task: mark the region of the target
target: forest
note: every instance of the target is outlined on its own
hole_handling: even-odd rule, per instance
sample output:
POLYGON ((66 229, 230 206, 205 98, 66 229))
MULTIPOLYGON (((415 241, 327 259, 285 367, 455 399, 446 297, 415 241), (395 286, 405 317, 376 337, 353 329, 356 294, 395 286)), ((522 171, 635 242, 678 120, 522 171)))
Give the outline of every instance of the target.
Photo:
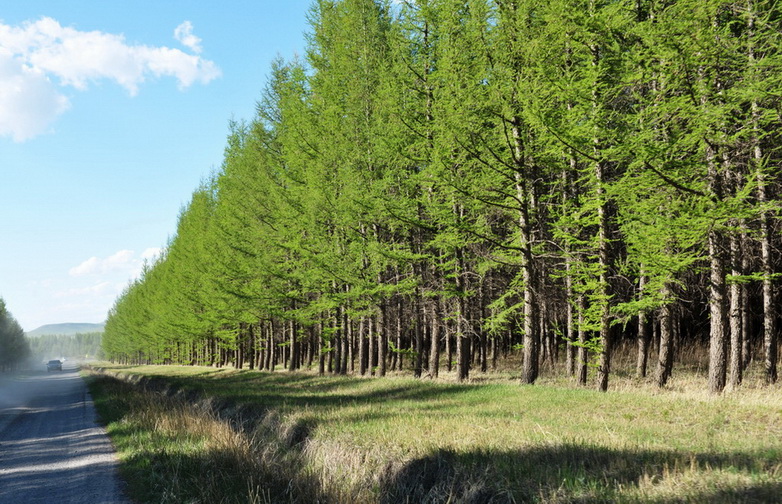
POLYGON ((87 359, 95 359, 101 357, 101 346, 102 332, 90 332, 88 333, 77 333, 72 335, 56 334, 45 334, 40 336, 28 338, 31 355, 38 361, 45 361, 56 358, 87 359))
POLYGON ((18 322, 8 310, 4 300, 0 297, 0 372, 5 372, 16 369, 25 362, 30 355, 30 350, 29 343, 21 326, 18 322))
POLYGON ((127 287, 109 312, 102 345, 106 357, 117 362, 214 365, 379 376, 398 371, 434 378, 447 369, 461 381, 506 362, 515 362, 521 383, 532 384, 549 368, 569 374, 578 383, 608 390, 615 349, 631 343, 637 356, 636 374, 664 388, 674 371, 676 350, 692 344, 707 348, 703 387, 714 394, 739 387, 750 363, 760 366, 767 384, 778 380, 778 289, 780 265, 780 164, 782 160, 782 5, 764 0, 368 0, 317 0, 312 4, 306 54, 273 63, 254 118, 231 123, 222 166, 194 191, 162 256, 127 287))

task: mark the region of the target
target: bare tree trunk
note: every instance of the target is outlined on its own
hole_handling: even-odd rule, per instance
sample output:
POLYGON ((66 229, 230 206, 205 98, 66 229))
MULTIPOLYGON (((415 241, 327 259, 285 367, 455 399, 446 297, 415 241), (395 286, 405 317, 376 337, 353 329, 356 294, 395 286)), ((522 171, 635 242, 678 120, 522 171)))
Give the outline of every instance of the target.
POLYGON ((720 247, 720 238, 716 232, 712 231, 709 235, 710 273, 710 337, 709 370, 708 384, 711 393, 720 393, 725 388, 726 380, 727 350, 725 328, 725 282, 724 261, 720 247))
MULTIPOLYGON (((660 343, 658 358, 657 373, 657 383, 658 387, 664 387, 671 375, 673 359, 673 342, 672 319, 672 308, 670 302, 665 302, 661 308, 659 313, 660 343)), ((667 293, 668 287, 664 286, 665 291, 662 298, 668 298, 667 293)))
POLYGON ((253 371, 256 367, 256 343, 255 339, 256 337, 254 329, 254 324, 247 324, 248 339, 247 343, 249 360, 249 369, 253 371))
POLYGON ((774 306, 774 293, 772 281, 772 276, 773 272, 771 258, 770 216, 763 215, 761 251, 763 274, 763 296, 764 330, 765 372, 766 382, 770 384, 776 383, 778 376, 777 370, 778 350, 777 336, 775 327, 774 306))
MULTIPOLYGON (((763 210, 760 217, 761 270, 763 274, 762 289, 763 321, 763 337, 765 374, 766 382, 770 384, 776 383, 778 376, 777 367, 778 355, 778 347, 776 330, 775 326, 773 273, 772 252, 772 235, 771 212, 763 210)), ((758 205, 764 206, 769 201, 767 187, 769 181, 763 166, 763 154, 760 144, 759 108, 757 102, 753 100, 751 109, 753 122, 753 162, 756 173, 757 195, 758 205)), ((754 9, 750 17, 750 38, 754 30, 754 9)), ((753 46, 750 44, 750 60, 754 63, 755 57, 753 46)))
MULTIPOLYGON (((385 376, 387 371, 388 329, 389 326, 388 305, 384 300, 381 304, 381 309, 377 321, 379 325, 377 329, 377 375, 381 377, 385 376)), ((370 358, 373 358, 371 354, 370 358)))
POLYGON ((598 258, 600 270, 599 276, 600 320, 599 338, 600 342, 600 350, 597 377, 598 390, 607 391, 610 371, 612 344, 610 330, 610 316, 608 275, 609 263, 607 204, 603 200, 606 196, 603 188, 604 176, 602 163, 596 162, 596 176, 598 185, 597 197, 601 200, 598 207, 598 258))
POLYGON ((584 313, 586 309, 586 302, 583 294, 580 294, 578 298, 579 307, 578 314, 578 338, 579 344, 578 351, 577 374, 577 380, 580 385, 587 385, 588 363, 589 358, 586 346, 587 342, 587 335, 584 329, 584 313))
POLYGON ((267 348, 268 346, 267 369, 270 371, 274 371, 277 357, 276 334, 276 324, 275 319, 272 318, 267 325, 268 337, 268 341, 267 348))
POLYGON ((459 312, 457 318, 457 323, 458 327, 456 336, 457 340, 457 381, 463 381, 469 378, 471 349, 470 340, 467 326, 465 301, 463 297, 459 297, 458 301, 459 307, 459 312))
MULTIPOLYGON (((397 301, 396 324, 396 347, 398 350, 402 350, 404 345, 403 340, 404 330, 403 325, 404 307, 402 298, 399 296, 397 301)), ((391 369, 394 370, 401 371, 404 366, 404 354, 399 352, 394 352, 392 357, 395 364, 392 364, 391 369)))
POLYGON ((299 344, 297 334, 298 330, 298 326, 294 320, 289 320, 290 342, 290 358, 288 370, 290 371, 294 371, 298 369, 299 357, 299 344))
POLYGON ((379 314, 373 314, 369 319, 369 325, 366 362, 367 371, 370 376, 375 373, 375 366, 377 362, 377 344, 379 344, 381 325, 376 318, 383 316, 379 314))
MULTIPOLYGON (((750 331, 750 324, 751 322, 749 310, 749 294, 747 284, 742 283, 740 287, 741 297, 741 326, 742 334, 741 338, 742 344, 742 372, 746 371, 751 363, 752 353, 752 335, 750 331)), ((744 235, 744 253, 742 259, 742 271, 749 272, 750 270, 748 246, 749 248, 749 241, 746 235, 744 235)))
POLYGON ((440 352, 439 348, 440 338, 440 319, 441 315, 438 310, 439 304, 439 298, 432 301, 431 314, 432 323, 430 344, 429 361, 429 374, 431 378, 437 378, 439 375, 439 366, 440 352))
POLYGON ((519 247, 521 251, 521 264, 523 296, 523 325, 524 357, 521 382, 525 384, 533 384, 537 379, 539 372, 540 337, 536 321, 536 311, 534 289, 534 281, 530 210, 529 182, 525 177, 525 170, 529 170, 526 162, 523 141, 520 130, 521 119, 514 117, 512 131, 514 142, 514 155, 516 167, 515 180, 516 199, 519 203, 518 225, 520 230, 519 237, 519 247))
POLYGON ((324 350, 324 343, 322 326, 322 322, 319 322, 317 330, 318 340, 318 374, 322 376, 326 373, 326 356, 324 350))
POLYGON ((573 299, 572 280, 570 276, 571 260, 568 256, 566 259, 566 299, 565 303, 566 311, 566 325, 565 329, 566 349, 566 372, 568 376, 573 376, 575 372, 576 348, 573 344, 576 336, 576 331, 574 321, 574 313, 571 300, 573 299))
POLYGON ((453 339, 453 323, 449 321, 445 321, 445 349, 447 357, 446 366, 447 371, 450 372, 453 370, 453 360, 454 356, 453 339))
MULTIPOLYGON (((604 186, 606 180, 606 166, 602 160, 603 154, 603 147, 599 127, 595 125, 595 133, 592 140, 594 160, 595 197, 597 201, 597 225, 598 229, 597 244, 597 256, 599 265, 597 296, 600 310, 599 323, 599 359, 597 373, 597 388, 601 391, 607 391, 610 371, 612 345, 610 325, 609 272, 610 263, 609 250, 608 196, 604 186)), ((593 41, 588 45, 592 56, 592 68, 598 68, 602 62, 601 47, 593 41)), ((593 112, 597 113, 602 106, 601 88, 596 84, 592 89, 592 106, 593 112)), ((592 16, 595 11, 595 0, 590 0, 589 10, 592 16)))
MULTIPOLYGON (((725 289, 726 282, 725 275, 725 262, 723 250, 722 235, 715 229, 711 229, 708 236, 708 249, 710 260, 710 294, 709 298, 710 312, 710 341, 708 386, 711 393, 721 393, 726 385, 727 361, 727 337, 725 329, 726 316, 725 301, 726 294, 725 289)), ((711 144, 707 144, 706 151, 706 159, 708 166, 708 179, 710 193, 718 200, 722 199, 723 189, 719 174, 717 169, 716 154, 711 144)))
POLYGON ((488 318, 488 309, 486 305, 488 284, 485 277, 479 290, 480 294, 478 305, 476 308, 475 329, 478 334, 480 345, 480 368, 482 373, 486 373, 488 370, 488 336, 481 326, 481 321, 488 318))
MULTIPOLYGON (((741 287, 738 282, 733 281, 730 286, 729 292, 730 348, 730 373, 728 379, 728 384, 731 389, 737 389, 742 382, 743 366, 742 352, 743 348, 742 335, 742 317, 741 294, 741 287)), ((735 232, 730 235, 730 252, 732 268, 732 276, 735 278, 741 274, 739 268, 741 251, 740 242, 740 238, 735 232)))
POLYGON ((352 334, 352 323, 348 317, 347 310, 343 310, 342 315, 342 360, 340 368, 340 375, 346 375, 348 371, 349 358, 352 351, 351 338, 352 334))
MULTIPOLYGON (((637 341, 636 378, 645 378, 647 375, 647 369, 649 349, 649 343, 650 339, 648 318, 645 311, 640 311, 638 314, 637 341)), ((639 296, 642 297, 646 282, 646 277, 642 272, 639 278, 639 296)))
POLYGON ((358 350, 359 374, 362 376, 366 375, 367 367, 367 343, 366 330, 367 326, 371 327, 371 318, 368 322, 365 317, 362 317, 359 322, 358 335, 358 350))
POLYGON ((309 342, 308 345, 307 363, 307 367, 311 369, 315 355, 317 351, 317 347, 315 339, 316 337, 315 330, 315 326, 309 325, 307 329, 309 342))
POLYGON ((332 350, 330 353, 332 356, 331 361, 331 371, 335 374, 341 374, 342 352, 342 346, 341 341, 344 336, 343 332, 344 328, 340 327, 342 318, 341 313, 342 307, 337 307, 334 319, 332 321, 333 330, 332 350))
POLYGON ((423 371, 423 355, 424 351, 423 342, 423 325, 424 325, 422 313, 423 309, 423 305, 420 292, 417 288, 413 305, 415 312, 414 343, 415 349, 414 374, 415 378, 420 378, 423 371))

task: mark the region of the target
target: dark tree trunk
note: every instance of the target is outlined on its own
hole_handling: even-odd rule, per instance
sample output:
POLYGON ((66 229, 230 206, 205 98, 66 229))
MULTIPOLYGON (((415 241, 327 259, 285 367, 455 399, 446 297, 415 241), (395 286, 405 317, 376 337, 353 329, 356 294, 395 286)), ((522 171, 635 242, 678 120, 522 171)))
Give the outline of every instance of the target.
MULTIPOLYGON (((741 285, 735 281, 730 284, 729 294, 730 362, 730 371, 728 379, 728 384, 731 389, 735 389, 739 387, 742 381, 743 375, 743 359, 742 355, 743 345, 742 337, 743 333, 742 324, 742 312, 741 285)), ((735 232, 730 235, 730 253, 732 268, 731 274, 735 277, 741 274, 739 265, 741 260, 740 256, 742 253, 740 245, 740 238, 735 232)))
POLYGON ((587 334, 584 328, 584 313, 586 309, 586 302, 583 295, 579 295, 578 300, 579 305, 578 316, 578 342, 579 340, 577 367, 577 382, 581 385, 587 385, 588 365, 589 354, 586 347, 587 341, 587 334))
MULTIPOLYGON (((388 333, 389 322, 388 311, 388 305, 385 301, 381 303, 381 310, 377 321, 379 325, 377 329, 378 346, 377 351, 377 372, 378 376, 386 376, 387 369, 388 333)), ((371 357, 374 358, 374 353, 371 357)))
POLYGON ((441 315, 438 310, 439 300, 435 299, 431 304, 431 319, 432 323, 431 332, 429 358, 429 369, 428 371, 431 378, 438 378, 439 374, 439 367, 440 349, 439 345, 440 339, 440 321, 441 315))
MULTIPOLYGON (((666 385, 671 375, 672 369, 674 350, 672 323, 672 307, 670 302, 665 302, 659 311, 660 344, 659 347, 657 371, 656 377, 657 379, 657 386, 662 388, 666 385)), ((663 292, 663 300, 668 297, 667 292, 663 292)), ((669 288, 664 287, 665 291, 669 288)))
MULTIPOLYGON (((638 315, 637 338, 637 349, 636 372, 637 378, 645 378, 647 375, 647 369, 650 337, 649 330, 649 322, 646 312, 640 311, 638 315)), ((639 296, 643 296, 643 292, 646 284, 646 277, 642 273, 639 278, 639 296)))
POLYGON ((367 369, 367 352, 368 342, 372 340, 371 331, 371 318, 361 318, 359 323, 358 334, 358 350, 359 374, 362 376, 366 375, 367 369), (366 333, 367 326, 369 326, 369 338, 367 338, 366 333))
POLYGON ((290 358, 288 370, 290 371, 294 371, 298 369, 299 357, 299 344, 297 334, 298 326, 294 320, 290 320, 289 323, 290 338, 289 342, 290 352, 290 358))
POLYGON ((322 323, 318 323, 317 331, 318 343, 318 374, 322 377, 326 372, 326 356, 324 350, 324 340, 323 336, 322 323))
POLYGON ((723 255, 721 249, 720 238, 716 232, 712 231, 709 235, 710 273, 710 340, 708 385, 710 393, 719 393, 723 391, 726 383, 727 341, 725 329, 725 276, 723 255))

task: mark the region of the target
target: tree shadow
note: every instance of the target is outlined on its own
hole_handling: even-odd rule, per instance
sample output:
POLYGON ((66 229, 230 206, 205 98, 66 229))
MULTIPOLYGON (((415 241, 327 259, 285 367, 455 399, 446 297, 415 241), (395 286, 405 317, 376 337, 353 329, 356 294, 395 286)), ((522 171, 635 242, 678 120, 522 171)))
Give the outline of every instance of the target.
MULTIPOLYGON (((671 451, 625 450, 567 444, 503 452, 476 451, 464 453, 440 450, 428 456, 413 459, 388 474, 381 483, 380 500, 383 504, 410 503, 462 503, 477 504, 533 502, 586 503, 641 502, 662 504, 689 503, 779 503, 782 498, 782 482, 757 481, 733 486, 719 481, 706 481, 678 487, 681 493, 671 497, 660 491, 661 496, 639 494, 638 489, 643 481, 666 485, 666 481, 686 475, 697 478, 715 470, 721 470, 734 474, 773 473, 781 461, 769 456, 746 453, 704 453, 682 454, 671 451)), ((682 485, 669 481, 668 485, 682 485)))
POLYGON ((191 376, 181 378, 150 374, 145 376, 119 373, 115 376, 148 390, 171 396, 176 394, 194 402, 206 396, 220 397, 219 402, 225 403, 222 407, 233 408, 235 404, 248 403, 261 404, 266 410, 283 406, 311 408, 325 407, 329 408, 347 404, 380 404, 395 400, 425 401, 449 398, 481 387, 473 384, 440 384, 412 379, 394 387, 384 386, 382 390, 368 389, 366 378, 322 376, 297 373, 239 372, 221 376, 212 374, 191 376))
MULTIPOLYGON (((565 443, 502 451, 476 450, 464 452, 442 450, 404 462, 390 462, 383 474, 377 475, 374 503, 510 503, 533 502, 564 503, 612 502, 642 502, 659 504, 717 502, 764 503, 780 502, 782 487, 779 474, 782 463, 776 450, 756 452, 688 452, 634 448, 621 449, 575 443, 565 443), (731 481, 720 481, 725 474, 737 477, 731 481)), ((254 435, 260 432, 269 445, 280 446, 283 461, 292 456, 296 466, 308 466, 307 457, 314 455, 307 448, 310 434, 323 423, 311 416, 297 414, 285 419, 276 409, 252 400, 246 403, 220 397, 207 406, 233 426, 254 435)), ((316 377, 293 377, 294 382, 314 385, 317 389, 287 399, 289 404, 338 406, 341 401, 364 402, 369 405, 380 404, 393 399, 423 400, 459 394, 473 386, 409 387, 404 384, 376 394, 371 390, 355 390, 356 394, 339 394, 323 397, 316 377)), ((311 497, 320 502, 342 502, 330 498, 312 472, 282 471, 275 461, 276 470, 251 484, 267 489, 266 502, 307 502, 311 497)), ((165 453, 139 455, 139 469, 161 471, 169 463, 178 468, 210 466, 215 459, 226 468, 231 466, 229 454, 211 454, 208 461, 201 456, 165 453)), ((152 381, 153 388, 162 387, 165 393, 192 404, 195 392, 181 389, 161 379, 152 381)), ((389 413, 370 408, 356 421, 385 417, 389 413)), ((284 397, 287 391, 283 385, 276 393, 284 397)), ((293 378, 286 376, 276 384, 287 383, 293 378)), ((227 485, 243 484, 223 482, 227 485)))

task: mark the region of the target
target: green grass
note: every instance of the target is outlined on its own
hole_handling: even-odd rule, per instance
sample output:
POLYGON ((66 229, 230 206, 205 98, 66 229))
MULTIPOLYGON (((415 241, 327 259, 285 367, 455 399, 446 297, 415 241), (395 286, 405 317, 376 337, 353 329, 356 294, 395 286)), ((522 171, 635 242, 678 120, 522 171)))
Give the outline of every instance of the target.
POLYGON ((281 372, 266 373, 243 370, 163 366, 123 367, 106 365, 107 370, 148 377, 159 393, 113 392, 108 389, 128 385, 93 378, 93 389, 101 382, 106 389, 96 392, 98 408, 120 453, 130 485, 143 488, 133 494, 142 502, 239 502, 565 502, 777 502, 782 494, 782 399, 779 388, 754 388, 718 397, 708 396, 682 378, 662 393, 642 383, 619 383, 607 394, 567 385, 565 379, 527 388, 506 380, 477 384, 459 384, 402 378, 370 379, 281 372), (215 482, 206 495, 189 492, 205 474, 224 473, 229 480, 215 482), (218 436, 214 431, 241 417, 255 422, 218 436), (203 421, 174 420, 187 412, 201 414, 203 421), (189 407, 197 395, 222 398, 189 407), (178 464, 177 475, 166 474, 165 464, 178 464), (165 494, 181 500, 166 500, 165 494))

